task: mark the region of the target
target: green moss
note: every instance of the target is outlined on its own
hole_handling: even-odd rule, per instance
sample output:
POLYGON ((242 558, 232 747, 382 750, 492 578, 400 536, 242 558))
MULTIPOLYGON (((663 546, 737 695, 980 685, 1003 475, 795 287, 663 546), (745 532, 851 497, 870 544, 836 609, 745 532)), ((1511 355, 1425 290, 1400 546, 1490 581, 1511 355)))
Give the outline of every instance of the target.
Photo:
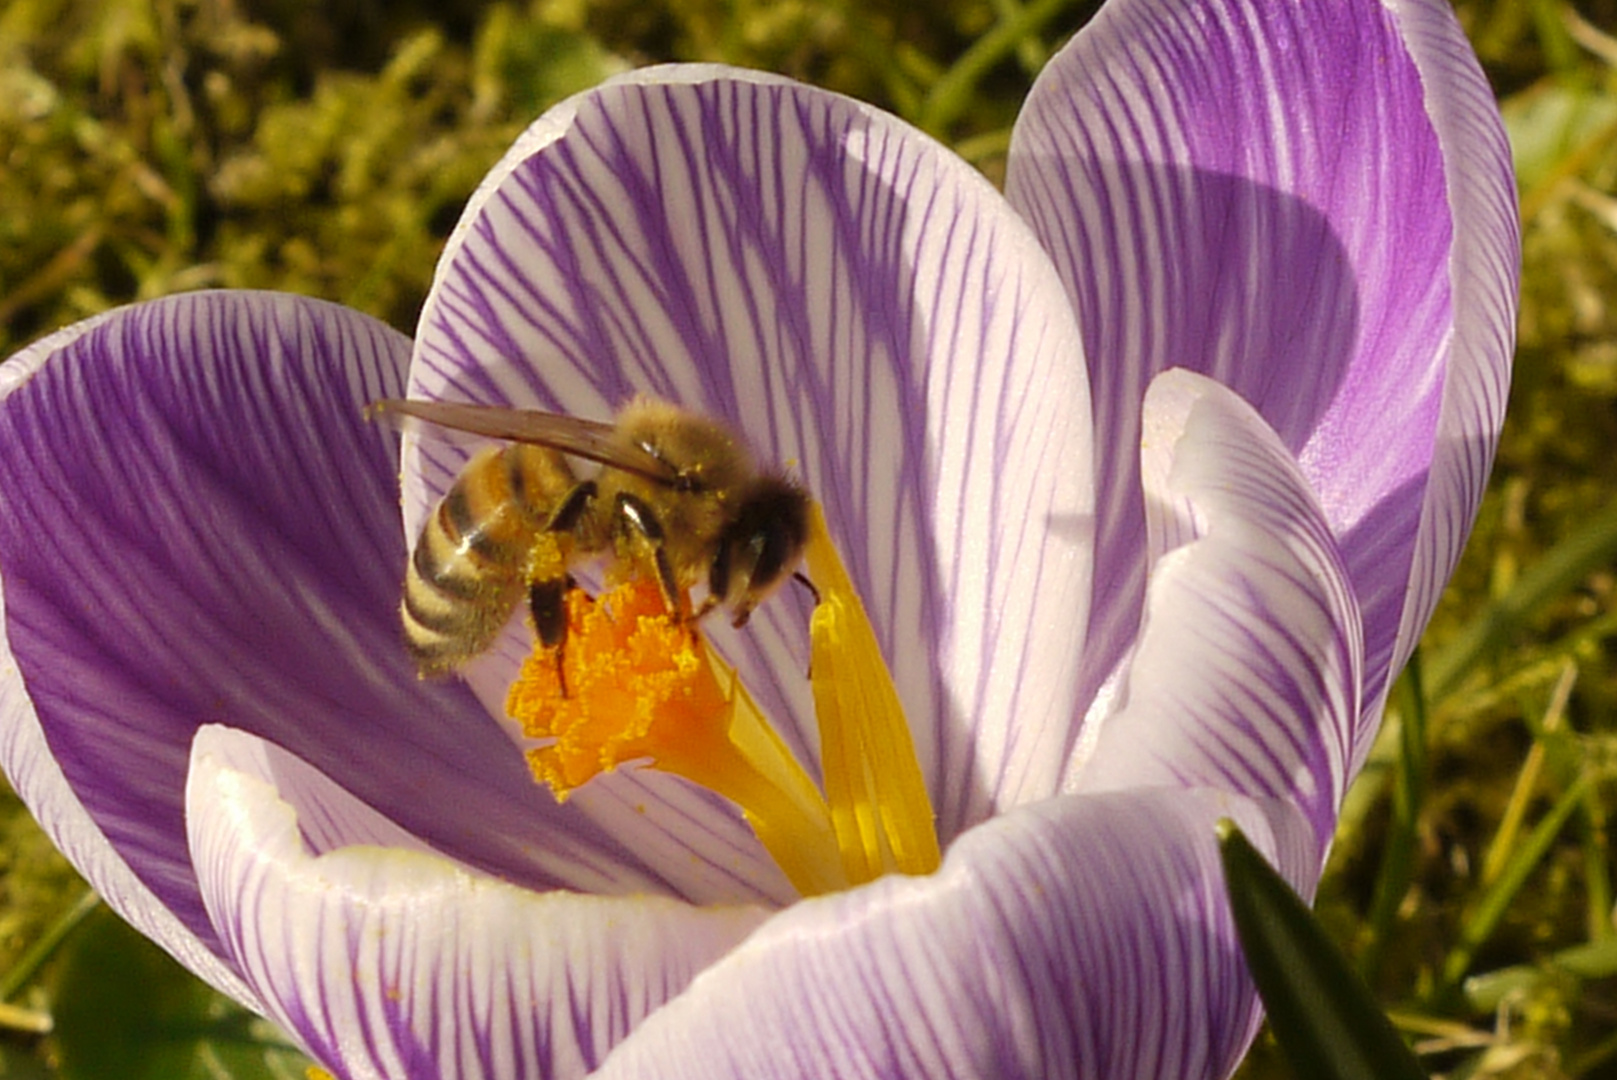
MULTIPOLYGON (((518 131, 546 106, 627 66, 672 60, 713 60, 779 70, 933 124, 996 176, 1010 124, 1038 62, 1097 6, 1088 0, 1057 7, 1034 35, 1011 41, 961 86, 957 61, 997 26, 1038 6, 1010 0, 949 0, 929 6, 890 0, 546 0, 529 3, 258 0, 233 5, 186 0, 10 0, 0 7, 0 356, 80 317, 135 299, 212 285, 293 290, 348 303, 410 329, 441 246, 469 192, 518 131)), ((1614 933, 1606 824, 1617 744, 1613 633, 1617 631, 1617 574, 1604 567, 1522 619, 1505 642, 1427 709, 1427 794, 1412 823, 1415 865, 1382 949, 1377 989, 1415 1025, 1450 1039, 1435 1064, 1497 1075, 1556 1075, 1574 1067, 1613 1074, 1612 982, 1558 975, 1485 1015, 1427 996, 1487 884, 1481 869, 1517 802, 1529 829, 1582 769, 1601 777, 1474 962, 1475 970, 1537 962, 1563 948, 1614 933), (1576 673, 1557 734, 1543 723, 1569 663, 1576 673), (1544 762, 1528 784, 1521 770, 1536 746, 1544 762)), ((1524 301, 1514 397, 1495 476, 1474 537, 1428 636, 1427 652, 1438 652, 1617 493, 1617 58, 1617 0, 1579 0, 1580 19, 1549 0, 1461 0, 1458 11, 1503 98, 1517 152, 1524 207, 1524 301)), ((1321 888, 1320 911, 1343 940, 1361 945, 1387 839, 1401 826, 1386 790, 1397 749, 1384 748, 1321 888)), ((41 931, 76 888, 70 872, 14 802, 0 806, 0 961, 41 931)), ((1261 1044, 1249 1075, 1277 1075, 1261 1044)))

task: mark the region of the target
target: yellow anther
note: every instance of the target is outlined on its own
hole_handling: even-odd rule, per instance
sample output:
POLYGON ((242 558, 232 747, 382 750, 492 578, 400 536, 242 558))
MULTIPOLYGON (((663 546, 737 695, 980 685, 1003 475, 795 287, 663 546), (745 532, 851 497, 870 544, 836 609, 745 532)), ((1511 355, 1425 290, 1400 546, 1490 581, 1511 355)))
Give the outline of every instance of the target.
POLYGON ((901 703, 862 604, 828 534, 818 505, 813 507, 806 555, 809 572, 822 598, 811 619, 812 685, 819 728, 825 789, 846 874, 855 885, 894 871, 910 874, 930 874, 942 862, 933 811, 901 703))

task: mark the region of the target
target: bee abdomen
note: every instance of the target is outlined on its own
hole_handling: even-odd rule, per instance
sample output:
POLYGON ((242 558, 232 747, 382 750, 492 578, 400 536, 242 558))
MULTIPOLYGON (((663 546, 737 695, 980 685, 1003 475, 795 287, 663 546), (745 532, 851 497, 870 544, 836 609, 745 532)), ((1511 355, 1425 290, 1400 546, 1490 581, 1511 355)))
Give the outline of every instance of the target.
POLYGON ((473 601, 448 597, 414 576, 407 580, 401 613, 406 645, 423 674, 439 674, 461 665, 488 648, 503 627, 522 590, 522 582, 516 578, 492 588, 485 586, 483 593, 473 601))
POLYGON ((492 644, 524 591, 527 559, 552 508, 575 484, 562 456, 543 448, 521 445, 487 449, 472 459, 425 523, 414 554, 407 566, 401 616, 407 646, 423 674, 442 673, 476 656, 492 644))

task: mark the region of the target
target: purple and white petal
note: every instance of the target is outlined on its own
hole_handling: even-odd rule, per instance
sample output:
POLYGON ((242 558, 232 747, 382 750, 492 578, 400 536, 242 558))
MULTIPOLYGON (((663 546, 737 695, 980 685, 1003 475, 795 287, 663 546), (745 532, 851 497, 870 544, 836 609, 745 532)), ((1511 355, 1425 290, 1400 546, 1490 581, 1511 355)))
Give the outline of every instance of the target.
POLYGON ((1091 752, 1072 777, 1073 790, 1093 791, 1165 786, 1233 791, 1249 798, 1289 800, 1305 813, 1323 855, 1346 787, 1351 738, 1359 713, 1362 648, 1357 605, 1329 527, 1293 457, 1255 411, 1226 387, 1185 370, 1171 370, 1155 378, 1145 400, 1142 470, 1153 560, 1139 638, 1117 689, 1114 715, 1093 717, 1094 731, 1084 733, 1091 752))
POLYGON ((584 1075, 649 1014, 768 918, 756 907, 694 907, 664 898, 603 898, 559 892, 540 894, 492 879, 441 856, 275 745, 229 728, 206 726, 197 734, 187 792, 189 836, 207 909, 231 958, 264 1002, 268 1013, 320 1061, 346 1077, 487 1078, 502 1080, 584 1075), (316 855, 305 840, 311 820, 369 842, 316 855))
MULTIPOLYGON (((819 498, 873 619, 906 707, 946 840, 993 810, 1054 793, 1075 713, 1070 659, 1081 652, 1089 583, 1092 480, 1088 399, 1076 326, 1058 280, 1032 232, 981 177, 929 139, 867 105, 775 77, 710 66, 654 68, 612 81, 548 113, 483 187, 445 255, 420 325, 411 394, 544 409, 603 419, 635 394, 654 394, 734 424, 765 461, 786 466, 819 498)), ((765 605, 741 634, 712 622, 713 638, 802 758, 813 761, 816 738, 806 670, 807 596, 790 590, 765 605)), ((593 800, 658 809, 625 818, 627 843, 669 814, 718 814, 673 786, 623 773, 598 784, 593 800)), ((413 529, 453 477, 469 448, 427 438, 405 449, 406 523, 413 529)), ((509 644, 471 679, 495 711, 523 643, 517 626, 509 644)), ((752 842, 731 814, 724 819, 740 843, 752 842)), ((647 833, 645 848, 671 840, 647 833)))
MULTIPOLYGON (((55 844, 112 909, 177 958, 208 984, 251 1007, 257 1007, 256 997, 235 971, 213 950, 211 936, 205 942, 153 892, 109 840, 74 791, 50 751, 37 712, 27 695, 4 626, 0 623, 0 761, 10 784, 55 844)), ((35 350, 0 368, 0 394, 42 358, 35 350)), ((39 345, 38 350, 62 344, 89 326, 82 322, 69 334, 58 334, 39 345)), ((4 610, 3 566, 0 566, 0 611, 4 610)))
MULTIPOLYGON (((1388 669, 1395 673, 1407 661, 1453 570, 1477 511, 1492 464, 1507 399, 1514 351, 1520 263, 1520 232, 1510 151, 1494 96, 1448 5, 1390 0, 1388 7, 1394 13, 1426 91, 1426 100, 1446 167, 1444 177, 1456 228, 1448 273, 1452 281, 1454 322, 1430 476, 1420 511, 1420 525, 1403 610, 1388 669)), ((1354 764, 1356 769, 1370 749, 1369 739, 1361 739, 1354 764)), ((1378 711, 1387 686, 1364 706, 1378 711)), ((1383 587, 1404 591, 1404 583, 1393 577, 1383 587)))
MULTIPOLYGON (((99 855, 80 864, 94 883, 117 892, 120 863, 208 950, 217 951, 185 848, 183 789, 191 737, 203 722, 225 721, 271 738, 319 766, 387 815, 468 863, 538 889, 562 886, 606 892, 674 891, 587 821, 535 787, 504 735, 463 688, 417 680, 395 625, 404 547, 397 523, 396 438, 362 418, 367 401, 401 392, 409 342, 372 319, 320 301, 262 293, 201 293, 136 305, 45 342, 12 362, 1 407, 0 570, 4 577, 5 634, 14 664, 5 676, 6 769, 14 777, 60 771, 62 783, 23 784, 41 820, 79 829, 52 800, 75 798, 117 858, 104 878, 99 855)), ((70 854, 83 848, 63 833, 70 854)))
POLYGON ((801 903, 775 917, 639 1028, 595 1074, 602 1080, 712 1080, 764 1076, 777 1080, 946 1080, 992 1076, 999 1080, 1043 1080, 1048 1077, 1223 1076, 1236 1064, 1257 1025, 1258 1010, 1227 910, 1213 827, 1218 817, 1231 816, 1291 881, 1306 889, 1317 869, 1312 832, 1290 804, 1168 789, 1058 798, 1019 808, 963 835, 949 851, 941 871, 924 879, 889 876, 865 888, 801 903))
POLYGON ((1018 121, 1006 190, 1049 246, 1079 311, 1090 366, 1104 485, 1097 497, 1098 554, 1088 684, 1099 685, 1133 635, 1144 583, 1143 517, 1132 453, 1145 386, 1159 371, 1178 365, 1213 376, 1253 403, 1299 459, 1344 550, 1365 619, 1367 706, 1354 746, 1362 753, 1388 672, 1425 616, 1425 595, 1446 578, 1481 482, 1503 399, 1516 256, 1508 155, 1481 76, 1446 4, 1251 0, 1114 0, 1045 70, 1018 121), (1422 602, 1404 626, 1405 586, 1414 576, 1422 602), (1470 434, 1465 451, 1438 448, 1470 434))

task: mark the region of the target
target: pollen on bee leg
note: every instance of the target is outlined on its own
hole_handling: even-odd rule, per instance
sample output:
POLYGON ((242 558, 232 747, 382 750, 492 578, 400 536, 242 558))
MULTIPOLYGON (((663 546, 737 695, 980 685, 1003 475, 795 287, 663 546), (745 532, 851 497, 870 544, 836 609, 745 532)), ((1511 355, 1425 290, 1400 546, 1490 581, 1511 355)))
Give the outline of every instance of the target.
POLYGON ((527 562, 527 576, 530 581, 538 581, 558 579, 566 576, 571 549, 567 534, 546 530, 535 537, 527 562))

